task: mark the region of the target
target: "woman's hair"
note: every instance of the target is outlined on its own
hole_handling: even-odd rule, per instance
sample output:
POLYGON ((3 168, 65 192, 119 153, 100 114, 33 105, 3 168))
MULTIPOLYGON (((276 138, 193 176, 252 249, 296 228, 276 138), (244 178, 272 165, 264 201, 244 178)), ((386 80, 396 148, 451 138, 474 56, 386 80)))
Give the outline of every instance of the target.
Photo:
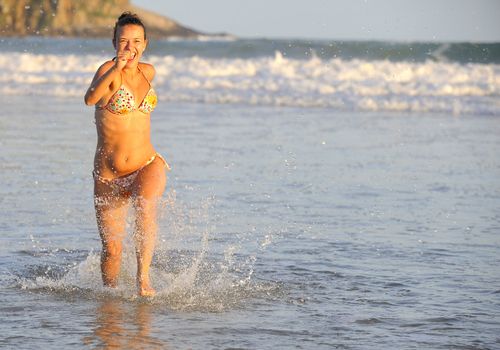
POLYGON ((129 24, 138 25, 142 27, 144 32, 144 39, 146 39, 146 29, 143 23, 136 13, 134 14, 128 11, 127 12, 123 12, 119 17, 115 24, 113 38, 113 43, 117 42, 116 41, 116 36, 118 28, 129 24))

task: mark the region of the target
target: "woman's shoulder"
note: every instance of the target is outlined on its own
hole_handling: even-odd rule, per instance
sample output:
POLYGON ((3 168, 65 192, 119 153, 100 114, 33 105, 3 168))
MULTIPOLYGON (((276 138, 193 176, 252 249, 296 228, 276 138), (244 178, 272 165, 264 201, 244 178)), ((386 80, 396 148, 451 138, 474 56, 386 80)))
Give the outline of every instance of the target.
POLYGON ((110 69, 115 63, 113 60, 109 60, 100 65, 100 66, 97 71, 97 75, 99 76, 102 75, 110 69))
POLYGON ((106 61, 100 66, 103 67, 107 67, 111 66, 115 64, 115 60, 113 59, 106 61))
POLYGON ((153 80, 154 77, 156 73, 154 66, 148 63, 146 63, 140 62, 139 65, 140 68, 144 73, 149 81, 153 80))

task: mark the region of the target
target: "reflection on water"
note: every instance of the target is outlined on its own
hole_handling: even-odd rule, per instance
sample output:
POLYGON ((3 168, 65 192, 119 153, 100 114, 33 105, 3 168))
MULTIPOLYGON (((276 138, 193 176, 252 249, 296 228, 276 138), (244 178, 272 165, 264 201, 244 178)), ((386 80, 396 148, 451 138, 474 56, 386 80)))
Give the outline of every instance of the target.
POLYGON ((124 303, 123 301, 114 299, 109 299, 101 302, 96 310, 95 327, 93 331, 93 335, 84 338, 84 345, 96 345, 96 349, 166 349, 167 345, 162 341, 151 334, 152 326, 154 328, 152 310, 154 306, 146 303, 124 303))

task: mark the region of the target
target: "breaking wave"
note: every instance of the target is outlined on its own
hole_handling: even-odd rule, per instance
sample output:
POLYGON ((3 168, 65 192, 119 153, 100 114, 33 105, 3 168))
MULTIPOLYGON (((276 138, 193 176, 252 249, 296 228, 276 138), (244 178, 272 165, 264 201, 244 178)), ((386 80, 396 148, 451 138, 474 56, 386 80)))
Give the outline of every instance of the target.
MULTIPOLYGON (((318 107, 349 111, 384 111, 492 115, 500 115, 500 64, 462 64, 455 62, 429 60, 422 62, 328 58, 321 58, 314 54, 308 60, 289 58, 276 50, 274 57, 233 58, 181 57, 170 55, 153 55, 145 58, 156 67, 157 74, 154 83, 161 102, 224 103, 271 106, 318 107)), ((108 58, 102 55, 91 54, 87 55, 67 54, 61 55, 12 52, 0 54, 0 93, 7 95, 20 94, 82 97, 99 65, 108 58)))

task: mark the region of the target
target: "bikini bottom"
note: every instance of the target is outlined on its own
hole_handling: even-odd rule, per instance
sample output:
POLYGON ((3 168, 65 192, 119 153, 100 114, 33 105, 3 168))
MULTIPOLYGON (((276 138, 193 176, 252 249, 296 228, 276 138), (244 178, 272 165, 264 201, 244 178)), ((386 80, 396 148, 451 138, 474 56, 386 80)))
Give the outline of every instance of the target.
POLYGON ((155 153, 145 164, 138 169, 126 175, 111 179, 100 176, 95 170, 92 173, 94 180, 98 181, 111 187, 112 190, 117 194, 122 194, 131 195, 130 187, 133 183, 141 170, 153 162, 157 157, 163 161, 167 170, 170 170, 170 166, 166 161, 159 153, 155 153))

